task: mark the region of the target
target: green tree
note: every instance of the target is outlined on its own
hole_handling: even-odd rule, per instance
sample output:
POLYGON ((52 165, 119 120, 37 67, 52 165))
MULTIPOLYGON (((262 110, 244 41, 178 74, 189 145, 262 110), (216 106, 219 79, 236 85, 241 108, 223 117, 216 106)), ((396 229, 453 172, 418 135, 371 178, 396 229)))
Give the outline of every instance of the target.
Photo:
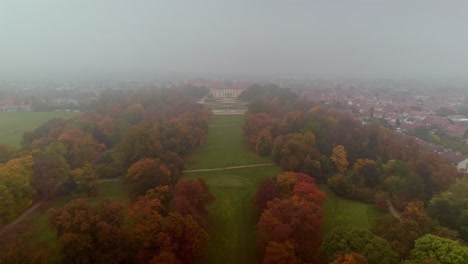
POLYGON ((71 172, 72 177, 76 185, 76 192, 79 194, 83 194, 88 197, 98 196, 99 180, 97 175, 91 164, 85 162, 85 165, 81 168, 76 169, 71 172))
POLYGON ((419 260, 434 259, 438 261, 442 264, 463 264, 468 263, 468 247, 463 246, 457 241, 449 239, 439 237, 431 234, 428 234, 416 240, 414 249, 411 253, 410 258, 414 260, 419 260))
POLYGON ((372 234, 371 232, 357 229, 353 227, 337 227, 328 234, 325 237, 322 244, 321 250, 328 255, 331 260, 337 258, 340 254, 347 253, 357 253, 362 255, 367 259, 369 264, 394 264, 399 263, 399 257, 397 253, 393 248, 389 242, 379 237, 372 234))
POLYGON ((429 201, 428 211, 429 215, 438 221, 442 225, 452 229, 457 230, 465 241, 468 241, 468 180, 461 180, 451 187, 446 191, 435 196, 429 201))

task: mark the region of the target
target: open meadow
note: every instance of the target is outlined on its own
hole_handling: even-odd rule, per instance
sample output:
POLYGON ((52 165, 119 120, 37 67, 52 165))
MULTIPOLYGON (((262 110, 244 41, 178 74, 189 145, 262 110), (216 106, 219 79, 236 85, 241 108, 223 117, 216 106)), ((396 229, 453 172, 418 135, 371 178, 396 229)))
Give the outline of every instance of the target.
POLYGON ((219 168, 224 167, 248 165, 266 163, 271 163, 271 159, 257 156, 253 151, 249 150, 246 140, 243 136, 242 129, 243 115, 214 115, 212 122, 208 131, 208 135, 202 146, 190 156, 188 163, 186 165, 186 170, 199 169, 219 168))
MULTIPOLYGON (((267 177, 273 177, 280 173, 280 169, 276 166, 255 167, 225 170, 187 173, 183 176, 190 178, 201 178, 205 179, 216 198, 215 203, 209 208, 211 225, 210 238, 207 255, 207 263, 257 263, 255 256, 255 227, 256 221, 251 201, 261 179, 267 177)), ((254 152, 249 150, 241 129, 244 115, 214 115, 207 138, 203 146, 192 154, 186 169, 198 169, 219 168, 231 166, 238 166, 255 164, 270 163, 270 159, 257 156, 254 152)))
POLYGON ((0 143, 3 144, 10 145, 15 147, 19 147, 21 142, 23 133, 28 131, 32 131, 47 121, 56 118, 69 119, 81 113, 59 111, 61 112, 39 112, 19 111, 17 112, 0 112, 0 143))
POLYGON ((370 229, 374 224, 376 219, 382 217, 388 213, 383 211, 382 211, 372 204, 368 204, 343 198, 336 195, 330 190, 328 186, 322 184, 317 186, 327 195, 327 201, 325 205, 325 219, 324 232, 326 233, 330 232, 333 228, 341 226, 354 226, 361 229, 370 229))

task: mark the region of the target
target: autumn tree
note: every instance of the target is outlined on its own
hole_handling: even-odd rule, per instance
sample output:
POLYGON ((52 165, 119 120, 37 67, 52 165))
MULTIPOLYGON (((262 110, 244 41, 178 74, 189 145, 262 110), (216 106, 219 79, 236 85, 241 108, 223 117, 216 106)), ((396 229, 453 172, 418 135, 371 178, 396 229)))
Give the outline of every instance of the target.
POLYGON ((172 252, 172 256, 176 256, 177 260, 183 263, 193 263, 200 259, 204 256, 209 237, 206 231, 189 215, 185 216, 176 213, 172 213, 162 220, 162 231, 159 237, 162 252, 172 252))
POLYGON ((138 161, 146 158, 153 159, 162 157, 163 151, 163 147, 159 137, 159 131, 155 123, 147 121, 143 121, 127 130, 122 136, 118 144, 117 149, 121 152, 122 164, 124 168, 128 168, 138 161))
POLYGON ((294 245, 290 241, 286 241, 282 243, 278 243, 271 240, 266 247, 264 256, 263 260, 263 264, 277 264, 281 263, 288 264, 295 264, 300 263, 299 260, 295 255, 294 245))
POLYGON ((367 259, 363 255, 352 252, 353 253, 343 254, 338 256, 331 264, 366 264, 368 263, 367 259))
POLYGON ((274 179, 270 178, 265 178, 263 179, 262 179, 253 199, 253 203, 259 215, 264 209, 268 208, 267 207, 267 203, 275 198, 278 198, 281 194, 281 189, 274 179))
POLYGON ((171 174, 167 166, 158 159, 142 159, 132 165, 128 170, 125 180, 129 188, 130 194, 134 200, 139 196, 145 195, 148 190, 154 188, 158 186, 162 186, 170 184, 171 180, 171 174))
POLYGON ((207 213, 207 206, 214 202, 215 198, 209 191, 209 187, 204 180, 200 178, 195 180, 191 179, 184 178, 179 180, 174 189, 174 203, 175 211, 180 214, 184 216, 188 215, 192 216, 195 221, 203 227, 207 227, 207 223, 204 217, 207 213))
POLYGON ((130 244, 134 246, 135 253, 134 257, 137 263, 147 263, 153 258, 155 253, 161 250, 161 244, 159 240, 159 237, 162 230, 162 222, 163 218, 159 212, 163 209, 161 203, 157 198, 150 199, 146 197, 140 197, 133 205, 127 215, 127 219, 131 224, 128 230, 130 244))
POLYGON ((323 207, 311 201, 298 199, 296 196, 291 198, 275 199, 269 202, 267 209, 263 211, 257 226, 258 232, 258 237, 257 244, 263 253, 270 242, 283 243, 290 241, 294 247, 295 255, 303 261, 311 261, 315 258, 316 250, 320 245, 322 238, 320 229, 323 223, 323 207))
POLYGON ((71 170, 71 175, 76 185, 76 189, 75 192, 81 195, 81 194, 90 197, 97 196, 99 187, 99 180, 97 175, 95 171, 90 163, 86 163, 82 168, 78 168, 72 171, 71 170))
POLYGON ((308 170, 311 166, 315 167, 318 170, 320 170, 320 162, 318 161, 320 154, 315 145, 315 137, 310 131, 303 134, 297 133, 279 137, 275 139, 272 154, 273 160, 279 164, 283 170, 288 171, 304 172, 305 165, 308 170), (307 164, 304 164, 307 160, 307 164))
POLYGON ((36 190, 39 197, 49 199, 55 195, 58 185, 68 178, 70 172, 70 168, 64 157, 66 150, 62 143, 55 142, 47 146, 45 150, 40 152, 34 153, 34 168, 31 183, 36 190))
POLYGON ((273 139, 269 130, 268 129, 265 129, 261 130, 256 141, 256 146, 255 144, 256 149, 256 153, 261 156, 269 156, 271 152, 273 145, 273 139))
POLYGON ((333 152, 331 157, 330 158, 331 161, 333 162, 337 169, 340 173, 344 173, 348 167, 347 154, 343 146, 339 145, 334 148, 333 147, 333 152))
POLYGON ((121 226, 124 219, 123 209, 121 206, 107 202, 99 205, 92 205, 81 199, 77 199, 70 202, 64 207, 60 209, 50 209, 50 219, 51 225, 56 231, 57 238, 60 249, 62 260, 67 263, 127 263, 126 239, 121 226))
POLYGON ((14 154, 17 150, 13 147, 8 145, 2 144, 0 144, 0 164, 2 163, 6 163, 8 160, 12 159, 14 154))
POLYGON ((25 210, 32 204, 33 196, 35 193, 30 181, 33 173, 33 158, 30 156, 24 156, 20 158, 12 159, 2 166, 0 163, 0 225, 4 224, 11 220, 25 210))
POLYGON ((442 228, 427 215, 424 210, 424 204, 420 201, 416 201, 408 204, 401 216, 399 220, 392 216, 388 216, 378 219, 372 230, 372 232, 392 243, 402 257, 408 256, 414 246, 414 242, 420 237, 426 234, 432 234, 455 239, 457 238, 457 233, 446 228, 442 228))
POLYGON ((378 167, 375 161, 368 159, 358 159, 353 166, 353 178, 356 184, 362 183, 367 187, 374 188, 378 186, 382 183, 382 177, 378 167))
POLYGON ((455 183, 458 173, 457 169, 449 162, 436 153, 423 153, 415 163, 415 170, 420 176, 424 182, 426 194, 430 197, 433 193, 437 193, 445 190, 450 186, 455 183))
POLYGON ((243 124, 243 131, 245 135, 249 137, 250 143, 254 146, 256 144, 261 131, 265 129, 270 132, 272 139, 280 135, 282 131, 282 124, 280 119, 272 117, 265 113, 258 113, 256 114, 249 114, 247 115, 243 124))
POLYGON ((83 131, 77 128, 71 128, 62 133, 59 137, 59 141, 63 143, 67 150, 66 156, 69 163, 73 169, 83 167, 87 163, 94 163, 98 159, 100 154, 105 150, 105 146, 97 141, 89 134, 84 133, 83 131))

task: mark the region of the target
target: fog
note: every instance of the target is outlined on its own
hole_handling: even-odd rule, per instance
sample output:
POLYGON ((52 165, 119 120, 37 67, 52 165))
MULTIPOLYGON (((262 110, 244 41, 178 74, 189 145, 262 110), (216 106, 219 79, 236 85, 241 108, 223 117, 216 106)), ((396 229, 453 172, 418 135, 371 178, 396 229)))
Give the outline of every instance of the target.
POLYGON ((82 0, 78 1, 48 0, 2 0, 0 6, 0 79, 34 76, 45 76, 56 77, 63 75, 97 76, 104 75, 124 77, 129 76, 173 75, 190 76, 215 75, 228 77, 233 76, 293 76, 316 77, 409 78, 463 78, 468 68, 468 1, 373 1, 251 0, 169 0, 165 1, 149 0, 82 0))

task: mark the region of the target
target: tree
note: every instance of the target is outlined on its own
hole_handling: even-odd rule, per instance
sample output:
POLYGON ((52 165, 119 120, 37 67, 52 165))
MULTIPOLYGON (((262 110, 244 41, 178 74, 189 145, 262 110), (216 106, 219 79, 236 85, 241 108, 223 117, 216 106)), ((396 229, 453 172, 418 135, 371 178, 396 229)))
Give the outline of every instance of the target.
POLYGON ((148 262, 152 259, 155 253, 161 250, 161 247, 159 239, 160 234, 162 231, 162 224, 163 218, 159 212, 162 208, 161 202, 157 199, 151 199, 144 197, 140 197, 133 205, 127 215, 128 222, 131 223, 128 231, 130 242, 135 248, 135 252, 134 256, 137 262, 141 263, 148 262))
POLYGON ((265 254, 263 260, 263 264, 295 264, 300 263, 295 254, 294 246, 291 242, 287 241, 283 243, 279 243, 272 241, 270 241, 267 246, 265 250, 265 254))
POLYGON ((353 168, 353 178, 359 181, 362 179, 364 184, 368 187, 373 188, 374 188, 380 185, 382 181, 381 174, 377 165, 375 161, 368 159, 359 159, 354 163, 353 168))
POLYGON ((85 165, 81 168, 74 169, 71 173, 72 177, 76 185, 76 193, 83 194, 88 197, 98 196, 99 185, 99 181, 96 173, 93 168, 91 164, 85 162, 85 165))
POLYGON ((207 223, 204 217, 207 213, 207 206, 214 202, 215 198, 209 191, 209 187, 204 180, 200 178, 195 180, 183 178, 179 180, 174 189, 174 203, 175 211, 180 214, 184 216, 188 215, 192 216, 195 221, 203 227, 207 227, 207 223))
POLYGON ((351 253, 346 254, 342 255, 340 255, 330 264, 367 264, 368 262, 366 258, 362 255, 353 252, 351 253))
POLYGON ((158 159, 142 159, 132 165, 128 170, 125 180, 129 187, 130 193, 133 199, 136 199, 137 197, 145 195, 148 190, 160 186, 169 185, 171 181, 171 174, 167 166, 158 159))
POLYGON ((0 164, 5 163, 11 159, 16 151, 18 151, 13 147, 8 145, 0 144, 0 164))
POLYGON ((45 150, 34 154, 34 169, 31 182, 33 186, 36 190, 39 197, 49 199, 55 196, 58 185, 68 178, 70 172, 70 168, 64 157, 66 150, 62 143, 55 142, 47 146, 45 150))
POLYGON ((428 210, 428 214, 436 220, 442 225, 452 229, 457 230, 465 241, 468 241, 468 180, 461 180, 451 187, 446 191, 434 196, 429 203, 428 210))
POLYGON ((439 237, 431 234, 428 234, 416 240, 415 245, 410 257, 411 259, 416 260, 434 259, 438 261, 442 264, 461 264, 468 263, 468 247, 463 246, 457 241, 439 237))
POLYGON ((398 263, 399 257, 396 251, 394 250, 389 242, 379 237, 372 234, 371 232, 357 229, 353 227, 339 227, 334 229, 325 236, 321 248, 322 252, 328 254, 331 259, 336 259, 342 254, 356 253, 364 256, 367 260, 369 264, 391 264, 398 263))
POLYGON ((259 186, 253 199, 253 203, 259 214, 265 209, 267 208, 267 203, 275 198, 278 198, 281 194, 281 189, 274 179, 270 178, 265 178, 263 179, 262 179, 259 186))
POLYGON ((88 203, 83 200, 79 199, 70 202, 61 209, 50 209, 50 219, 51 225, 56 231, 58 242, 63 261, 67 263, 127 263, 126 254, 130 252, 125 251, 126 245, 126 239, 121 226, 124 220, 123 209, 120 205, 114 204, 107 202, 95 206, 88 203))
POLYGON ((427 215, 424 210, 424 204, 420 201, 415 201, 408 204, 401 216, 400 220, 390 216, 378 219, 372 230, 373 233, 392 242, 394 246, 402 257, 407 257, 413 248, 415 240, 424 235, 429 233, 450 238, 457 238, 456 232, 440 227, 429 217, 427 215))
POLYGON ((97 141, 89 134, 85 133, 81 130, 77 128, 71 128, 62 133, 59 137, 59 141, 62 142, 67 149, 67 153, 66 155, 69 163, 73 169, 83 167, 87 163, 94 163, 99 157, 101 153, 105 150, 105 146, 97 141))
POLYGON ((273 139, 268 129, 263 129, 259 134, 259 135, 256 142, 256 153, 261 156, 269 156, 271 152, 273 145, 273 139))
POLYGON ((28 208, 32 203, 33 196, 35 192, 30 182, 33 170, 33 158, 30 156, 23 156, 23 157, 10 160, 3 167, 0 163, 0 225, 4 224, 11 220, 16 216, 28 208))
POLYGON ((176 213, 170 213, 162 222, 162 232, 159 237, 162 250, 165 251, 172 252, 181 263, 194 263, 202 257, 204 256, 209 237, 206 231, 189 215, 185 217, 176 213))
POLYGON ((333 152, 331 157, 330 158, 332 162, 333 162, 337 169, 340 173, 344 173, 346 170, 348 166, 347 155, 345 150, 343 146, 339 145, 334 148, 333 147, 333 152))
POLYGON ((450 162, 443 158, 441 158, 439 154, 435 153, 422 153, 415 163, 415 172, 420 175, 424 183, 427 196, 431 196, 432 194, 444 191, 450 186, 455 183, 458 175, 458 171, 450 162))
POLYGON ((124 168, 128 168, 137 161, 147 158, 153 159, 162 157, 163 151, 163 147, 160 141, 158 128, 154 123, 147 121, 143 121, 127 130, 120 139, 117 148, 122 153, 122 164, 124 168))
POLYGON ((322 238, 321 231, 321 227, 323 223, 323 207, 313 202, 305 200, 301 201, 294 197, 290 198, 276 199, 269 202, 266 210, 262 213, 257 226, 258 232, 257 244, 263 253, 270 242, 284 243, 289 241, 293 244, 296 256, 303 261, 313 261, 316 253, 316 250, 320 245, 322 238))

